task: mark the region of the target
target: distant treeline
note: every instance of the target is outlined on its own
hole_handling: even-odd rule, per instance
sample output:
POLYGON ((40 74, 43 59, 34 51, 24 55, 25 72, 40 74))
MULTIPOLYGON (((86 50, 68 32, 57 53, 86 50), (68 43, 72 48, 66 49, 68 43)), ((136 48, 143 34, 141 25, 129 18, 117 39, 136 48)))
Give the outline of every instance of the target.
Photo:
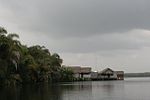
MULTIPOLYGON (((0 86, 7 85, 7 86, 19 84, 33 83, 42 82, 53 82, 68 81, 72 81, 74 77, 73 76, 73 72, 65 67, 62 67, 62 62, 64 61, 60 58, 59 54, 55 53, 52 54, 46 47, 38 45, 31 46, 29 47, 25 45, 24 45, 18 40, 19 36, 18 34, 12 33, 8 33, 7 30, 1 27, 0 28, 0 86)), ((30 36, 29 39, 32 39, 30 36)))
POLYGON ((144 73, 125 73, 125 77, 150 77, 150 72, 146 72, 144 73))

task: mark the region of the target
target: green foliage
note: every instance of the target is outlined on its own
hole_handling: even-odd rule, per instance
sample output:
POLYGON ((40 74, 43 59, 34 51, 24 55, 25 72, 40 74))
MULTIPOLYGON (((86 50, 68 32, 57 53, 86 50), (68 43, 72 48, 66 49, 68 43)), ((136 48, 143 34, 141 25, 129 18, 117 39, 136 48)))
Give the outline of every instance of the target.
POLYGON ((74 80, 73 71, 70 69, 66 67, 62 67, 60 73, 61 71, 61 81, 73 81, 74 80))
POLYGON ((37 45, 29 47, 22 45, 18 39, 19 37, 19 35, 14 33, 8 34, 6 30, 4 28, 0 27, 0 85, 4 84, 8 84, 6 85, 21 83, 46 82, 53 81, 51 82, 62 81, 71 81, 73 78, 73 73, 69 69, 62 67, 61 66, 61 65, 63 61, 57 53, 51 54, 48 49, 43 46, 37 45))

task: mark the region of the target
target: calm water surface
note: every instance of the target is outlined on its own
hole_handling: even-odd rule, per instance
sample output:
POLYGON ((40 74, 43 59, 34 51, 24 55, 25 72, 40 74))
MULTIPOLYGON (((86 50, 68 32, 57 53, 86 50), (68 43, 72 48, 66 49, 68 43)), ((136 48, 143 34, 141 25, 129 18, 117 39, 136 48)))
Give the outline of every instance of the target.
POLYGON ((4 88, 0 90, 0 100, 150 100, 150 78, 128 78, 130 79, 126 79, 123 81, 105 81, 85 82, 81 82, 69 83, 65 83, 54 85, 49 85, 43 84, 30 86, 26 86, 15 88, 4 88))

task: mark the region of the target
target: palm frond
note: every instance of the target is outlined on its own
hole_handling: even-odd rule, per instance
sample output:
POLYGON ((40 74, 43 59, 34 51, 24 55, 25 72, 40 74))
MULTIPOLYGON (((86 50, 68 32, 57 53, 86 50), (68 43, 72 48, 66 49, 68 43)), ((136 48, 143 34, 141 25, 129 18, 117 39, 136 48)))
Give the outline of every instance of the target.
POLYGON ((11 33, 6 36, 10 39, 16 38, 19 38, 19 35, 15 33, 11 33))
POLYGON ((5 28, 1 27, 0 28, 0 35, 2 35, 7 34, 7 30, 5 28))

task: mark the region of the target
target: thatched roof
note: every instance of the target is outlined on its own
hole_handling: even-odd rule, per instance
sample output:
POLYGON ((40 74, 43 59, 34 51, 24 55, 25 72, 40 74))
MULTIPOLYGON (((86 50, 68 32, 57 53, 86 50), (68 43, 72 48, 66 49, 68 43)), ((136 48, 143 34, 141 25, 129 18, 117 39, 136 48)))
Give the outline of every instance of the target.
POLYGON ((74 66, 68 66, 70 67, 66 67, 72 70, 74 74, 75 73, 86 73, 84 74, 88 73, 91 73, 91 67, 86 67, 74 66))
POLYGON ((81 67, 80 72, 81 73, 91 73, 91 67, 81 67))
POLYGON ((103 70, 99 73, 102 74, 113 74, 114 72, 112 69, 108 68, 107 68, 103 70))
POLYGON ((73 71, 73 73, 80 73, 80 68, 81 70, 80 66, 69 66, 71 67, 66 67, 73 71))

